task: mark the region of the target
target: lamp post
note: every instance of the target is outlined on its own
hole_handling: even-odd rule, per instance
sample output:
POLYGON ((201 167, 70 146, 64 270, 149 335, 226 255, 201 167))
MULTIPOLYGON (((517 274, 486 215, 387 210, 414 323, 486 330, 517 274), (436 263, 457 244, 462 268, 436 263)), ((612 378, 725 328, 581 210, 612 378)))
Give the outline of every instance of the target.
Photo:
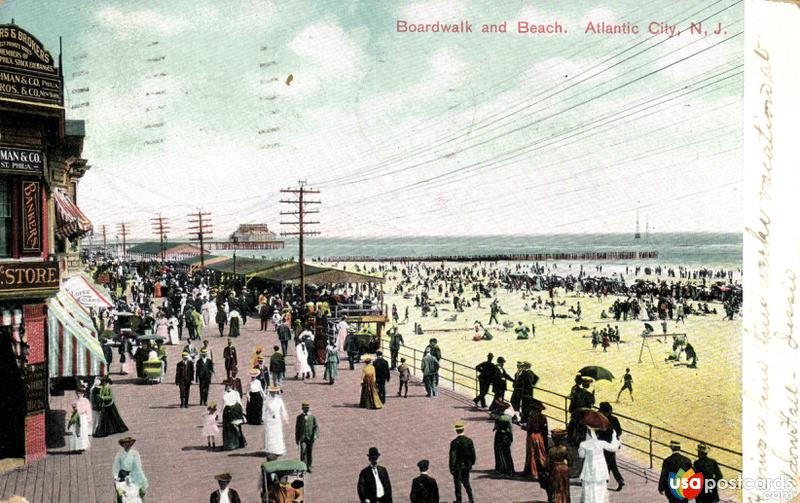
POLYGON ((236 275, 236 256, 238 241, 238 237, 232 235, 231 240, 232 241, 234 246, 233 259, 233 274, 236 275))

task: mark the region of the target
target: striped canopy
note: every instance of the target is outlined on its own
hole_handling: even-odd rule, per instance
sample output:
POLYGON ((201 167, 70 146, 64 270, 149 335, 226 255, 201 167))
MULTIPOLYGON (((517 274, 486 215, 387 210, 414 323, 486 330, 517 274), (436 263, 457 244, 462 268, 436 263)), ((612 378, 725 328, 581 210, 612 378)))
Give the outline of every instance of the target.
POLYGON ((101 345, 97 339, 94 325, 87 311, 66 292, 60 291, 48 301, 49 377, 69 377, 106 375, 106 361, 101 345))

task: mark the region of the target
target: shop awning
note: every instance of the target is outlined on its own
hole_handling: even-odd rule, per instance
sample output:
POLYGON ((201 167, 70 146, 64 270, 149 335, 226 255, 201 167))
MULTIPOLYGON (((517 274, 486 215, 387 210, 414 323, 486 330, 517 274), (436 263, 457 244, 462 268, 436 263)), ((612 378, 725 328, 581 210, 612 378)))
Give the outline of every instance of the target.
POLYGON ((54 188, 53 193, 55 202, 56 216, 56 226, 55 233, 60 236, 69 239, 76 239, 81 237, 88 233, 92 230, 92 223, 82 212, 67 193, 62 188, 54 188))
POLYGON ((87 311, 80 305, 66 292, 60 291, 48 301, 49 372, 49 377, 65 377, 106 375, 106 361, 101 345, 97 339, 93 323, 87 311))
POLYGON ((113 303, 110 294, 106 288, 95 283, 90 276, 84 273, 80 273, 66 280, 61 286, 62 290, 67 292, 69 295, 86 309, 94 308, 96 309, 113 307, 113 303))

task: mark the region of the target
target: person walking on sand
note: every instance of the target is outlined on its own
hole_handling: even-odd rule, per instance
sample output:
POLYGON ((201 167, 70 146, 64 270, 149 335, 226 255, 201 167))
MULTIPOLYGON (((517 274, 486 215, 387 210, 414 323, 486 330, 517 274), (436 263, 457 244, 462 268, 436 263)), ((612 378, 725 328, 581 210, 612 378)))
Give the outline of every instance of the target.
POLYGON ((631 399, 632 403, 634 401, 632 384, 633 386, 633 379, 630 373, 630 368, 626 368, 626 371, 623 377, 623 385, 618 394, 616 402, 619 403, 621 394, 626 390, 628 390, 630 394, 631 399))

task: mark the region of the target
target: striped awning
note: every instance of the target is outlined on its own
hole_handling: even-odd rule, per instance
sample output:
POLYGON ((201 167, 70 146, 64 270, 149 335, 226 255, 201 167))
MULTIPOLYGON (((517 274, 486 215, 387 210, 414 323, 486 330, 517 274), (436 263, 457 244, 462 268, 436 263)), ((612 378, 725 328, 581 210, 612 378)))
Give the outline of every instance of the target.
POLYGON ((49 372, 50 377, 92 376, 105 375, 106 371, 106 361, 101 345, 97 339, 94 325, 87 311, 66 292, 61 291, 48 300, 49 372))
POLYGON ((82 212, 74 202, 69 194, 60 188, 55 188, 53 191, 56 213, 56 226, 55 233, 60 236, 69 239, 76 239, 81 237, 88 233, 92 230, 92 223, 82 212))

